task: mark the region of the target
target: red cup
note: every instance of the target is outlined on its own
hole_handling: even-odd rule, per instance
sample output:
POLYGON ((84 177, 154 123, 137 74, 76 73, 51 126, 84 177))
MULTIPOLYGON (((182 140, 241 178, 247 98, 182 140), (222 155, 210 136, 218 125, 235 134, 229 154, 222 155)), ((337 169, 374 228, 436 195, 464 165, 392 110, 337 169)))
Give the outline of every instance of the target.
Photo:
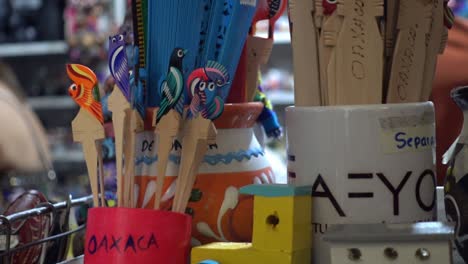
POLYGON ((189 263, 189 258, 191 234, 191 217, 187 215, 173 212, 142 209, 116 208, 99 208, 89 209, 86 234, 84 263, 88 264, 109 263, 136 263, 143 264, 148 263, 185 264, 189 263))

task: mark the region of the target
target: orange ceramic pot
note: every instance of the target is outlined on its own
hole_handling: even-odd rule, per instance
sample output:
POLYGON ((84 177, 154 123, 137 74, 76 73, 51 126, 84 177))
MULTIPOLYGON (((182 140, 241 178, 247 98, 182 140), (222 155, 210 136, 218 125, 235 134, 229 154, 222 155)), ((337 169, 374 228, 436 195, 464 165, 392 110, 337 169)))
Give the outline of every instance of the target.
MULTIPOLYGON (((192 215, 193 219, 192 234, 194 242, 205 243, 216 241, 251 241, 253 198, 239 194, 239 188, 254 183, 261 184, 274 182, 274 177, 270 166, 259 143, 254 135, 253 127, 263 107, 261 103, 246 103, 242 104, 226 104, 224 114, 214 122, 218 131, 216 145, 209 148, 200 167, 199 171, 186 212, 192 215)), ((157 159, 157 142, 153 131, 150 129, 138 135, 137 142, 136 169, 135 186, 138 194, 137 201, 138 206, 144 208, 153 208, 156 183, 157 159)), ((175 183, 180 161, 181 147, 179 138, 174 145, 166 172, 165 191, 163 197, 163 208, 169 209, 174 195, 175 183)))

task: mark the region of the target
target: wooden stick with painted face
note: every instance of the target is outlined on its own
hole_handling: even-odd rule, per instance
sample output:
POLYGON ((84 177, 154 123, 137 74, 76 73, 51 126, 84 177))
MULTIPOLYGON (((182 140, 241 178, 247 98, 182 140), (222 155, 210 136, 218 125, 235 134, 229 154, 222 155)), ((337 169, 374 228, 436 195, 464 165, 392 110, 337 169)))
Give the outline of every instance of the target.
POLYGON ((100 95, 97 78, 93 71, 85 66, 77 64, 68 64, 66 68, 68 76, 73 82, 68 91, 73 100, 80 106, 80 111, 72 122, 73 140, 82 144, 90 182, 93 198, 94 206, 99 206, 99 193, 101 193, 101 206, 105 206, 104 195, 104 188, 102 158, 102 152, 101 145, 99 141, 105 138, 103 123, 103 119, 102 108, 100 100, 100 95), (98 163, 99 165, 99 178, 98 175, 98 163))
POLYGON ((158 149, 157 154, 158 158, 157 169, 156 195, 155 199, 154 208, 159 210, 160 206, 167 165, 174 140, 178 133, 180 128, 184 109, 184 87, 183 60, 188 51, 181 48, 175 48, 172 53, 169 64, 167 75, 161 84, 159 93, 161 100, 159 108, 155 110, 153 124, 156 128, 155 132, 159 135, 158 149))
POLYGON ((214 144, 217 132, 212 121, 221 115, 224 109, 224 102, 222 98, 217 95, 218 90, 222 88, 229 83, 229 75, 224 67, 217 62, 209 61, 205 67, 197 69, 191 73, 188 78, 187 85, 191 98, 191 102, 188 112, 188 120, 185 124, 182 153, 182 158, 179 173, 177 180, 175 196, 173 204, 173 211, 184 212, 188 202, 192 188, 194 184, 198 167, 202 161, 209 144, 214 144))
MULTIPOLYGON (((118 206, 122 206, 127 199, 124 196, 124 192, 123 183, 125 182, 123 172, 123 158, 124 144, 131 148, 124 139, 125 135, 125 127, 128 127, 129 122, 127 112, 131 109, 130 100, 131 93, 129 77, 130 73, 129 63, 126 52, 125 33, 109 37, 109 51, 108 60, 110 72, 116 83, 108 101, 109 109, 112 113, 112 119, 115 137, 116 159, 117 188, 118 206)), ((127 166, 131 165, 128 161, 126 165, 127 166)))

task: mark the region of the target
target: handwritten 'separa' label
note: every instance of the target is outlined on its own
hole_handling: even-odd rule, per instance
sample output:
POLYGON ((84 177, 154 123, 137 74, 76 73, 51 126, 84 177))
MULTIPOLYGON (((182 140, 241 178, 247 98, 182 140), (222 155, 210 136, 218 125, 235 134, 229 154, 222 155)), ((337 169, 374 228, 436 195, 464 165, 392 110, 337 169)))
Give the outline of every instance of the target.
POLYGON ((434 113, 430 111, 426 111, 422 113, 413 115, 408 115, 392 116, 379 118, 379 122, 381 145, 384 153, 390 154, 404 152, 413 152, 431 150, 435 147, 434 124, 434 113))
POLYGON ((381 140, 382 146, 384 153, 413 152, 431 150, 435 147, 435 139, 433 131, 434 127, 431 125, 423 125, 425 126, 408 127, 396 128, 398 129, 383 130, 381 133, 381 140))

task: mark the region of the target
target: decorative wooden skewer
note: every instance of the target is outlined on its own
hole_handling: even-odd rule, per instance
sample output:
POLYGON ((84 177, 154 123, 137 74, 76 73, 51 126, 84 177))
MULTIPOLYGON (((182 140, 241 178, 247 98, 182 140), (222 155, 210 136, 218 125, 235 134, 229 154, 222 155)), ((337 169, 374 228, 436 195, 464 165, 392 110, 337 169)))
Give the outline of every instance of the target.
MULTIPOLYGON (((156 128, 155 132, 159 135, 158 148, 157 155, 158 159, 157 168, 157 176, 154 209, 160 209, 160 206, 166 174, 167 165, 169 161, 170 152, 171 152, 174 140, 179 132, 181 126, 182 116, 175 109, 171 109, 167 114, 163 116, 158 124, 156 124, 156 118, 153 118, 153 124, 156 128)), ((156 117, 157 112, 159 110, 154 110, 154 116, 156 117)))
POLYGON ((317 106, 321 105, 320 71, 319 67, 318 48, 318 32, 315 24, 316 17, 313 16, 315 8, 314 1, 290 0, 289 4, 291 31, 291 40, 293 49, 293 53, 295 93, 295 106, 317 106))
POLYGON ((127 129, 124 133, 127 137, 128 141, 128 145, 126 142, 124 151, 125 159, 124 187, 124 206, 131 208, 135 206, 134 181, 135 159, 135 155, 136 135, 144 130, 144 123, 139 113, 134 109, 127 109, 126 114, 126 119, 129 121, 125 128, 127 129))
POLYGON ((101 145, 96 141, 105 138, 103 125, 104 121, 100 96, 100 92, 97 78, 94 72, 86 66, 78 64, 67 64, 66 69, 68 76, 74 82, 68 89, 69 94, 80 107, 80 111, 76 117, 72 122, 72 128, 74 140, 83 144, 84 153, 90 179, 91 188, 93 193, 95 206, 99 206, 99 201, 98 197, 100 188, 102 206, 105 206, 105 199, 102 160, 102 152, 101 145), (100 185, 98 188, 97 162, 99 162, 100 185))
POLYGON ((105 193, 104 176, 105 178, 104 171, 103 158, 101 142, 100 141, 98 145, 96 145, 98 160, 98 170, 99 174, 98 176, 99 182, 99 186, 100 198, 101 206, 106 206, 105 197, 105 193))
POLYGON ((160 100, 158 109, 154 111, 153 125, 156 127, 155 132, 159 135, 158 150, 157 176, 154 209, 159 209, 160 206, 167 165, 174 140, 178 133, 181 125, 184 101, 186 91, 184 83, 183 66, 183 61, 188 51, 184 49, 175 47, 172 52, 167 72, 159 90, 159 94, 160 100))
POLYGON ((448 30, 444 24, 444 0, 432 0, 432 17, 430 25, 430 30, 427 35, 426 44, 426 60, 424 64, 424 69, 423 82, 421 96, 420 101, 427 101, 431 95, 432 89, 432 84, 436 68, 438 54, 442 54, 445 48, 446 43, 448 35, 448 30))
POLYGON ((110 111, 114 114, 112 116, 115 135, 116 159, 117 183, 117 188, 118 206, 122 206, 123 202, 123 164, 124 132, 126 113, 127 110, 131 108, 130 103, 130 96, 131 92, 130 85, 130 69, 129 60, 127 56, 127 46, 125 41, 126 33, 124 33, 109 37, 109 43, 108 64, 110 72, 115 82, 114 88, 109 98, 108 102, 110 111))
POLYGON ((202 161, 209 145, 215 142, 217 131, 212 121, 204 118, 200 114, 197 118, 189 120, 186 124, 183 141, 182 158, 176 186, 175 196, 172 209, 175 212, 184 212, 188 202, 195 181, 198 168, 202 161))
POLYGON ((400 0, 400 5, 398 21, 398 27, 399 31, 394 51, 391 74, 387 99, 387 103, 401 103, 416 102, 420 101, 424 74, 424 67, 426 52, 425 43, 426 35, 429 31, 432 12, 432 5, 426 0, 400 0))
POLYGON ((187 85, 190 89, 188 95, 191 99, 187 112, 187 121, 185 122, 181 163, 179 168, 179 172, 176 185, 175 196, 172 207, 173 211, 182 212, 185 210, 200 165, 207 150, 209 144, 214 144, 216 139, 216 129, 212 121, 219 117, 222 113, 224 109, 224 101, 221 97, 217 95, 219 91, 229 84, 230 76, 226 68, 218 62, 208 61, 205 67, 194 70, 189 76, 187 80, 187 85))
POLYGON ((246 83, 247 91, 247 99, 253 102, 258 86, 260 66, 264 65, 268 62, 273 46, 273 38, 264 38, 253 36, 248 36, 246 41, 247 49, 247 78, 246 83))
POLYGON ((123 206, 124 201, 123 182, 124 184, 123 163, 124 138, 129 135, 125 135, 125 126, 130 121, 125 119, 127 118, 127 113, 131 108, 130 104, 120 89, 115 84, 113 91, 109 97, 108 101, 108 105, 109 109, 112 113, 112 119, 114 130, 115 137, 116 159, 117 183, 117 189, 118 205, 119 207, 123 206))
POLYGON ((338 44, 336 49, 337 99, 337 104, 349 104, 380 103, 381 101, 383 70, 383 41, 376 18, 383 16, 383 0, 374 0, 363 2, 359 0, 339 0, 338 5, 338 14, 344 17, 343 26, 338 39, 338 44))
MULTIPOLYGON (((101 145, 99 141, 105 138, 104 128, 103 128, 102 124, 87 111, 85 109, 81 108, 72 123, 73 138, 75 142, 80 142, 82 145, 90 182, 94 206, 99 206, 99 193, 100 193, 98 185, 98 168, 97 166, 98 162, 102 164, 102 156, 98 155, 100 152, 101 145)), ((101 192, 102 201, 105 193, 101 192)), ((105 205, 103 202, 101 206, 105 205)))

